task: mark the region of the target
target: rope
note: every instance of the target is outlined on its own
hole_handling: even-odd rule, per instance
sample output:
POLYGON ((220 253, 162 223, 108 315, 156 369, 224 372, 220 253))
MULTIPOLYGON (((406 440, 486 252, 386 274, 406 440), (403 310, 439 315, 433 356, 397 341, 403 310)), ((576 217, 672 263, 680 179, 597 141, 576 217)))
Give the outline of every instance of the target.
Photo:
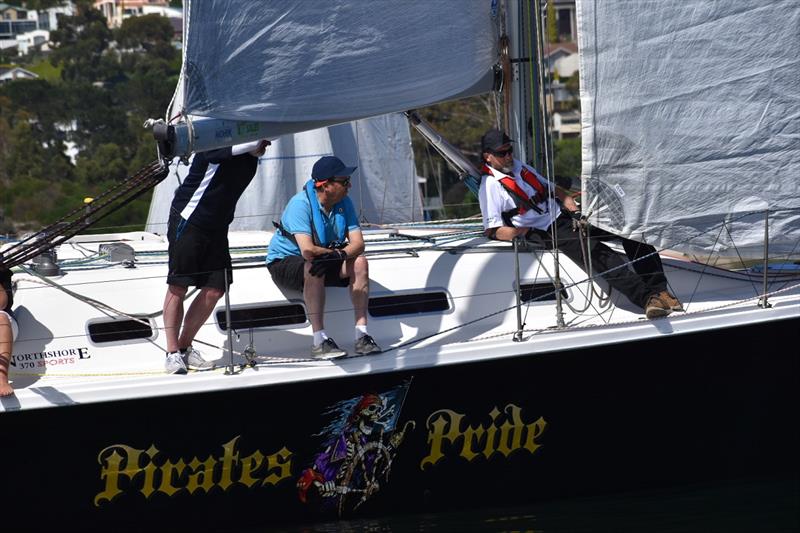
POLYGON ((92 226, 97 222, 126 205, 154 186, 166 177, 166 170, 157 160, 139 170, 137 174, 103 193, 90 204, 76 209, 49 226, 13 245, 7 249, 1 262, 0 267, 9 268, 22 264, 51 249, 61 242, 92 226))

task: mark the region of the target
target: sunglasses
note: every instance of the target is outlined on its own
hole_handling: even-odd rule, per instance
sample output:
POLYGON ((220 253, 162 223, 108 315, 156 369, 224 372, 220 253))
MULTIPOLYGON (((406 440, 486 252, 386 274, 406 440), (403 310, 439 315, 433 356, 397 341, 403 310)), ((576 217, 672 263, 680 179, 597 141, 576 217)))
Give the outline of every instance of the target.
POLYGON ((491 150, 491 152, 494 156, 499 157, 504 157, 508 155, 513 153, 513 147, 505 150, 498 150, 500 151, 491 150))
POLYGON ((346 186, 350 185, 351 181, 351 177, 347 177, 339 179, 334 178, 330 180, 333 181, 341 184, 341 185, 346 187, 346 186))

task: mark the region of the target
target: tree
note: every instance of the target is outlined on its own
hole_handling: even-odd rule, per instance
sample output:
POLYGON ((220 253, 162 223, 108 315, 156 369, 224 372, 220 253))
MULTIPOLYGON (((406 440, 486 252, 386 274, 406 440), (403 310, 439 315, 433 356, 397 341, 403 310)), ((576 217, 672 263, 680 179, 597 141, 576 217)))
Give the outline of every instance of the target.
POLYGON ((579 182, 576 178, 580 177, 581 173, 581 139, 579 137, 558 140, 554 141, 554 172, 556 176, 566 176, 572 178, 572 184, 573 188, 579 187, 579 182))
POLYGON ((51 56, 51 62, 55 65, 62 65, 62 78, 67 81, 80 81, 92 83, 98 81, 102 81, 110 77, 108 69, 111 64, 108 60, 103 59, 112 35, 101 12, 93 8, 90 0, 78 0, 75 4, 75 15, 71 16, 59 15, 59 27, 51 32, 50 37, 55 48, 51 56))
POLYGON ((548 43, 555 43, 559 42, 559 38, 557 26, 555 6, 553 0, 547 2, 546 11, 546 32, 548 43))
POLYGON ((171 61, 178 55, 176 50, 171 43, 174 31, 169 19, 157 14, 150 14, 142 16, 124 19, 120 28, 114 32, 114 37, 120 49, 125 53, 136 52, 135 57, 142 60, 147 60, 156 58, 171 61))

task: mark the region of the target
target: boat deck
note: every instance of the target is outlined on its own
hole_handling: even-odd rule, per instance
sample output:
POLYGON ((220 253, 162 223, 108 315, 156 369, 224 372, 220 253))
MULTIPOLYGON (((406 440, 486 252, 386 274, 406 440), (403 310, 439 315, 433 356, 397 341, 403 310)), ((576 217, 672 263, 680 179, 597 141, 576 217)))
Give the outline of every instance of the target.
MULTIPOLYGON (((371 284, 369 332, 385 351, 373 356, 352 356, 329 362, 310 359, 311 329, 300 293, 278 290, 263 263, 269 232, 235 232, 230 237, 235 273, 230 295, 233 324, 243 320, 230 339, 225 327, 224 298, 196 337, 195 347, 218 364, 215 370, 174 376, 163 374, 164 338, 160 312, 164 295, 167 259, 165 238, 148 233, 80 237, 58 247, 62 275, 47 278, 31 272, 16 274, 15 311, 21 328, 10 370, 15 396, 0 399, 0 410, 9 411, 272 385, 559 352, 800 316, 800 289, 796 275, 771 277, 769 309, 758 307, 762 277, 719 269, 664 255, 665 270, 674 293, 682 300, 687 311, 662 319, 649 321, 623 297, 601 298, 606 284, 586 282, 586 274, 562 256, 561 276, 564 284, 563 327, 558 326, 552 281, 553 257, 549 251, 531 250, 519 254, 523 300, 521 311, 523 330, 518 334, 513 249, 510 244, 483 239, 475 227, 397 229, 367 232, 371 284), (123 243, 134 249, 135 263, 99 252, 110 243, 123 243)), ((353 315, 347 289, 327 289, 326 329, 344 349, 353 352, 353 315)))

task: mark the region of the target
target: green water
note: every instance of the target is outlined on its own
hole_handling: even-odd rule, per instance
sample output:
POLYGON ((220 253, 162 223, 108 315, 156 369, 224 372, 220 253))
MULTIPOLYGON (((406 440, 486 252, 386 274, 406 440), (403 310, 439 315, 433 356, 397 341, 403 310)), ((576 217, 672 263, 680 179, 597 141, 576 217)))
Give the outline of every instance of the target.
POLYGON ((538 503, 524 506, 413 515, 401 515, 292 527, 249 529, 246 533, 266 532, 297 533, 368 533, 428 532, 567 533, 616 532, 676 533, 680 532, 763 533, 800 531, 800 480, 785 481, 740 481, 721 484, 684 487, 653 491, 538 503))

